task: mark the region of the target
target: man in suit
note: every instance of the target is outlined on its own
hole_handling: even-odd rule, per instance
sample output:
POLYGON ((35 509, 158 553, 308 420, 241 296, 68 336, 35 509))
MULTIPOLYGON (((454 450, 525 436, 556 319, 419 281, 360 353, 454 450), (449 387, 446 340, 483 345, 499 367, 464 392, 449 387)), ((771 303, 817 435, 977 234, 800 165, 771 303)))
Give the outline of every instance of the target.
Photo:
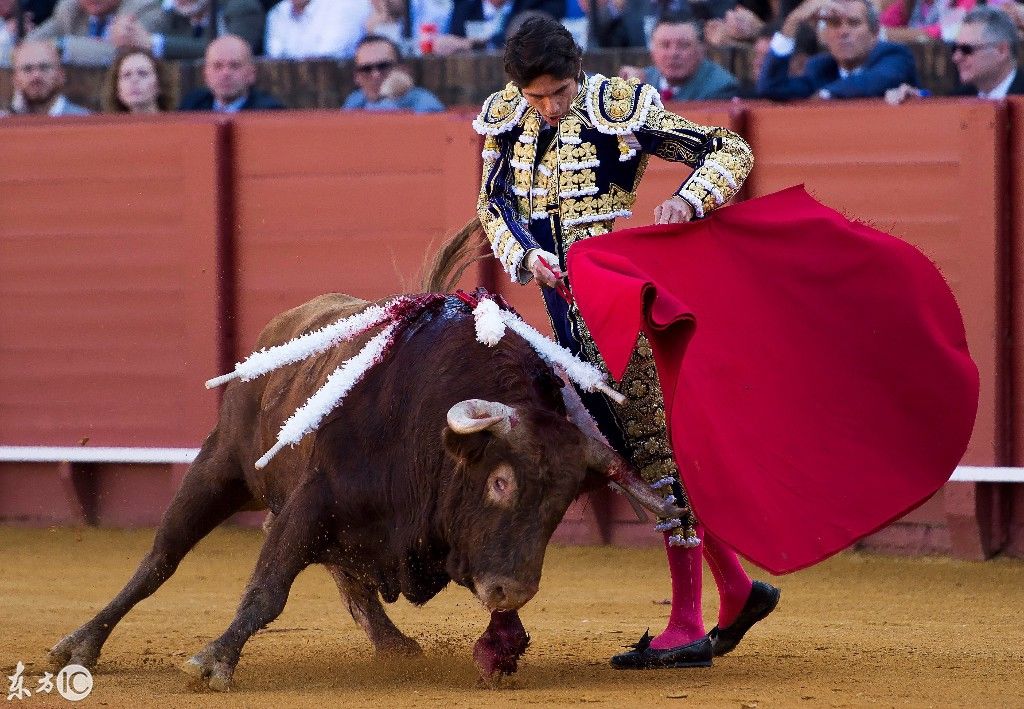
POLYGON ((28 38, 35 40, 49 40, 55 42, 65 64, 104 66, 111 64, 117 49, 109 39, 118 18, 132 17, 143 27, 150 31, 156 27, 161 15, 161 0, 60 0, 50 18, 31 33, 28 38))
MULTIPOLYGON (((37 41, 27 40, 15 48, 12 59, 14 95, 11 102, 10 113, 16 115, 38 115, 59 116, 86 115, 89 111, 71 102, 61 93, 65 80, 65 75, 55 45, 49 41, 37 41)), ((4 111, 0 110, 0 116, 5 115, 4 111)))
POLYGON ((264 12, 258 0, 221 0, 218 4, 217 17, 213 18, 212 0, 174 0, 164 4, 164 9, 151 32, 136 18, 129 16, 116 19, 111 35, 112 42, 119 49, 146 49, 159 58, 170 60, 190 60, 202 57, 207 46, 218 34, 232 34, 243 38, 249 43, 255 53, 259 53, 262 44, 264 23, 264 12))
POLYGON ((281 109, 286 107, 275 96, 253 89, 256 79, 256 68, 251 48, 245 40, 233 35, 225 35, 211 42, 206 50, 203 71, 208 88, 193 90, 182 99, 180 110, 231 113, 243 110, 281 109))
POLYGON ((695 19, 677 15, 661 17, 658 21, 652 34, 650 51, 653 65, 643 69, 631 66, 623 66, 618 74, 624 79, 634 78, 656 87, 664 101, 677 101, 727 99, 735 97, 739 89, 739 81, 724 68, 707 58, 703 32, 703 23, 695 19))
MULTIPOLYGON (((964 18, 958 31, 956 41, 952 46, 952 59, 957 68, 961 85, 953 94, 992 100, 1002 99, 1009 95, 1024 95, 1024 72, 1020 71, 1017 59, 1020 40, 1014 19, 1001 9, 990 6, 980 6, 970 11, 964 18)), ((928 93, 907 83, 886 93, 886 101, 894 105, 924 96, 928 93)))
POLYGON ((871 0, 806 0, 785 19, 781 30, 774 35, 758 81, 758 96, 779 100, 814 98, 827 100, 848 98, 881 97, 886 91, 905 82, 913 84, 916 80, 914 57, 906 47, 879 40, 879 19, 877 9, 871 0), (821 22, 820 38, 827 50, 809 59, 801 76, 789 76, 789 62, 795 48, 795 38, 800 25, 809 22, 821 22))

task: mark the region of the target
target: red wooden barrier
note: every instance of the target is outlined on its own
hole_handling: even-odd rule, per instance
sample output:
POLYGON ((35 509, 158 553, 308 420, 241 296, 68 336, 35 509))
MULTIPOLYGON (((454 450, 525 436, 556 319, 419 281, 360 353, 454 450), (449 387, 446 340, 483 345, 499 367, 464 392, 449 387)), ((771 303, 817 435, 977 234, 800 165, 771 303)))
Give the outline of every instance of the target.
MULTIPOLYGON (((370 299, 416 288, 424 254, 472 215, 479 182, 479 138, 469 129, 469 116, 374 116, 321 112, 236 116, 222 126, 209 117, 175 116, 160 120, 6 121, 0 139, 0 444, 111 445, 196 447, 214 420, 217 396, 201 389, 201 382, 250 350, 257 333, 274 314, 321 292, 339 290, 370 299)), ((693 121, 736 128, 752 143, 757 161, 748 189, 755 196, 802 181, 823 201, 917 244, 939 264, 958 296, 983 382, 982 407, 966 463, 1022 465, 1024 419, 1015 416, 1024 401, 1024 349, 1007 347, 1024 327, 1024 212, 1017 203, 1024 192, 1024 102, 1011 102, 1009 111, 997 104, 937 100, 894 109, 875 103, 788 107, 753 105, 742 115, 730 105, 677 105, 693 121), (1011 272, 1006 244, 1014 244, 1011 272)), ((183 469, 178 466, 0 464, 0 519, 42 523, 154 524, 183 469)), ((1006 544, 1010 553, 1024 554, 1024 486, 960 483, 869 541, 873 548, 946 552, 981 557, 1006 544)), ((661 540, 617 496, 597 496, 574 507, 560 533, 563 540, 658 544, 661 540)), ((648 223, 655 204, 676 188, 688 171, 652 158, 630 225, 648 223)), ((547 329, 535 287, 519 288, 498 278, 498 286, 540 329, 547 329)), ((492 272, 489 262, 462 280, 466 287, 485 282, 492 272)))
MULTIPOLYGON (((0 321, 4 338, 0 350, 0 444, 45 445, 197 446, 214 421, 218 397, 204 390, 201 382, 220 366, 217 237, 219 207, 217 174, 224 128, 212 120, 124 121, 85 120, 69 121, 8 120, 0 132, 0 244, 0 321)), ((0 465, 0 517, 51 522, 80 516, 63 491, 58 465, 0 465)), ((171 494, 166 484, 158 495, 141 468, 133 468, 111 488, 110 470, 81 470, 101 508, 93 511, 101 523, 142 519, 151 523, 171 494), (122 513, 137 505, 146 511, 134 516, 122 513)))
MULTIPOLYGON (((1008 100, 1010 124, 1008 154, 1010 158, 1009 185, 1007 189, 1010 224, 1009 240, 1010 252, 1008 281, 1011 291, 1011 307, 1008 325, 1011 375, 1010 379, 1011 401, 1007 414, 1011 441, 1011 465, 1024 468, 1024 97, 1016 96, 1008 100)), ((1008 505, 1010 510, 1007 534, 1007 553, 1024 558, 1024 485, 1008 486, 1005 494, 1009 499, 1008 505)))
POLYGON ((236 254, 238 355, 246 355, 269 318, 318 294, 339 291, 370 299, 417 290, 423 259, 451 233, 474 215, 478 181, 479 146, 468 120, 450 114, 419 116, 318 112, 312 113, 238 116, 234 124, 234 152, 237 222, 235 236, 236 254))
POLYGON ((201 386, 208 372, 218 368, 217 317, 217 163, 221 127, 211 122, 126 122, 115 125, 99 122, 38 125, 24 122, 0 130, 0 234, 4 255, 0 265, 0 317, 5 342, 0 354, 0 407, 4 409, 0 443, 75 445, 84 438, 92 445, 192 445, 209 430, 216 402, 201 386))

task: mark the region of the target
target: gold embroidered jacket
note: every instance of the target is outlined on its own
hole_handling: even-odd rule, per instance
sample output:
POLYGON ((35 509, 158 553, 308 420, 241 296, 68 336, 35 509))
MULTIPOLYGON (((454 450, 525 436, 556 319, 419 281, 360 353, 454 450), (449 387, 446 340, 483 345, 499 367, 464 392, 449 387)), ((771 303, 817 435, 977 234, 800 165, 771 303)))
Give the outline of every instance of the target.
POLYGON ((514 282, 525 283, 532 277, 522 262, 527 249, 540 248, 530 229, 537 219, 547 222, 550 213, 559 215, 564 250, 577 240, 610 231, 616 217, 630 217, 636 189, 651 153, 666 160, 685 163, 695 169, 675 193, 691 205, 698 219, 730 199, 741 186, 753 165, 753 156, 746 141, 725 128, 701 126, 664 109, 658 91, 651 85, 596 74, 585 77, 568 114, 559 122, 557 135, 539 161, 536 154, 542 119, 512 83, 488 98, 472 126, 485 137, 482 182, 477 211, 494 253, 514 282))

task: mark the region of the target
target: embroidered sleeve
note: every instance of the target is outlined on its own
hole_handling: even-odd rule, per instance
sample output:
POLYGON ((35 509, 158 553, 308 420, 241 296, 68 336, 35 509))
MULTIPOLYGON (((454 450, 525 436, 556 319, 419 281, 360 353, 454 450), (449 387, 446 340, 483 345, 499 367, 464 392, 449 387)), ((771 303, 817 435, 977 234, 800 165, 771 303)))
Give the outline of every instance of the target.
POLYGON ((699 218, 731 199, 741 187, 753 165, 753 156, 749 145, 737 134, 724 128, 699 125, 660 107, 652 106, 648 112, 643 125, 635 134, 643 149, 666 160, 685 163, 695 169, 675 194, 684 199, 693 207, 695 216, 699 218))
POLYGON ((540 248, 524 225, 518 214, 509 178, 509 158, 501 143, 494 135, 487 135, 484 141, 482 182, 477 204, 477 213, 493 252, 513 282, 527 284, 533 277, 526 267, 523 261, 527 249, 540 248))

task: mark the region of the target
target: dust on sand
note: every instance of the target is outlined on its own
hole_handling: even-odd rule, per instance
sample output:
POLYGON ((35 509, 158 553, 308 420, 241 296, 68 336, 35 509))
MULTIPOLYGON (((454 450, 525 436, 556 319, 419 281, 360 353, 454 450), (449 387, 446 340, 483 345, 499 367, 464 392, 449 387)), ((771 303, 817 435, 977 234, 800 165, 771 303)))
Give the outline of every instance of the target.
MULTIPOLYGON (((1024 563, 1007 559, 972 564, 940 558, 905 559, 850 553, 774 582, 785 590, 777 611, 751 632, 738 649, 708 669, 626 672, 610 669, 607 658, 638 638, 646 627, 659 631, 667 616, 668 578, 661 549, 553 547, 548 551, 540 593, 520 613, 533 639, 517 673, 495 689, 476 688, 471 645, 487 625, 487 613, 466 590, 452 585, 421 609, 401 601, 387 608, 398 626, 421 643, 426 653, 419 659, 387 662, 375 659, 367 640, 343 608, 332 580, 323 568, 311 567, 298 578, 282 616, 246 644, 230 694, 194 690, 178 667, 228 626, 262 540, 260 532, 228 528, 216 531, 190 554, 169 582, 126 617, 110 637, 99 660, 93 692, 82 705, 121 707, 345 706, 350 707, 494 707, 559 705, 749 707, 949 706, 1024 707, 1024 563)), ((8 675, 19 659, 26 664, 25 687, 31 689, 46 668, 46 649, 87 620, 118 592, 152 542, 152 530, 32 530, 0 527, 0 664, 8 675)), ((705 574, 705 617, 709 627, 716 623, 717 599, 710 574, 705 574)), ((70 706, 55 693, 23 699, 25 707, 70 706)))

